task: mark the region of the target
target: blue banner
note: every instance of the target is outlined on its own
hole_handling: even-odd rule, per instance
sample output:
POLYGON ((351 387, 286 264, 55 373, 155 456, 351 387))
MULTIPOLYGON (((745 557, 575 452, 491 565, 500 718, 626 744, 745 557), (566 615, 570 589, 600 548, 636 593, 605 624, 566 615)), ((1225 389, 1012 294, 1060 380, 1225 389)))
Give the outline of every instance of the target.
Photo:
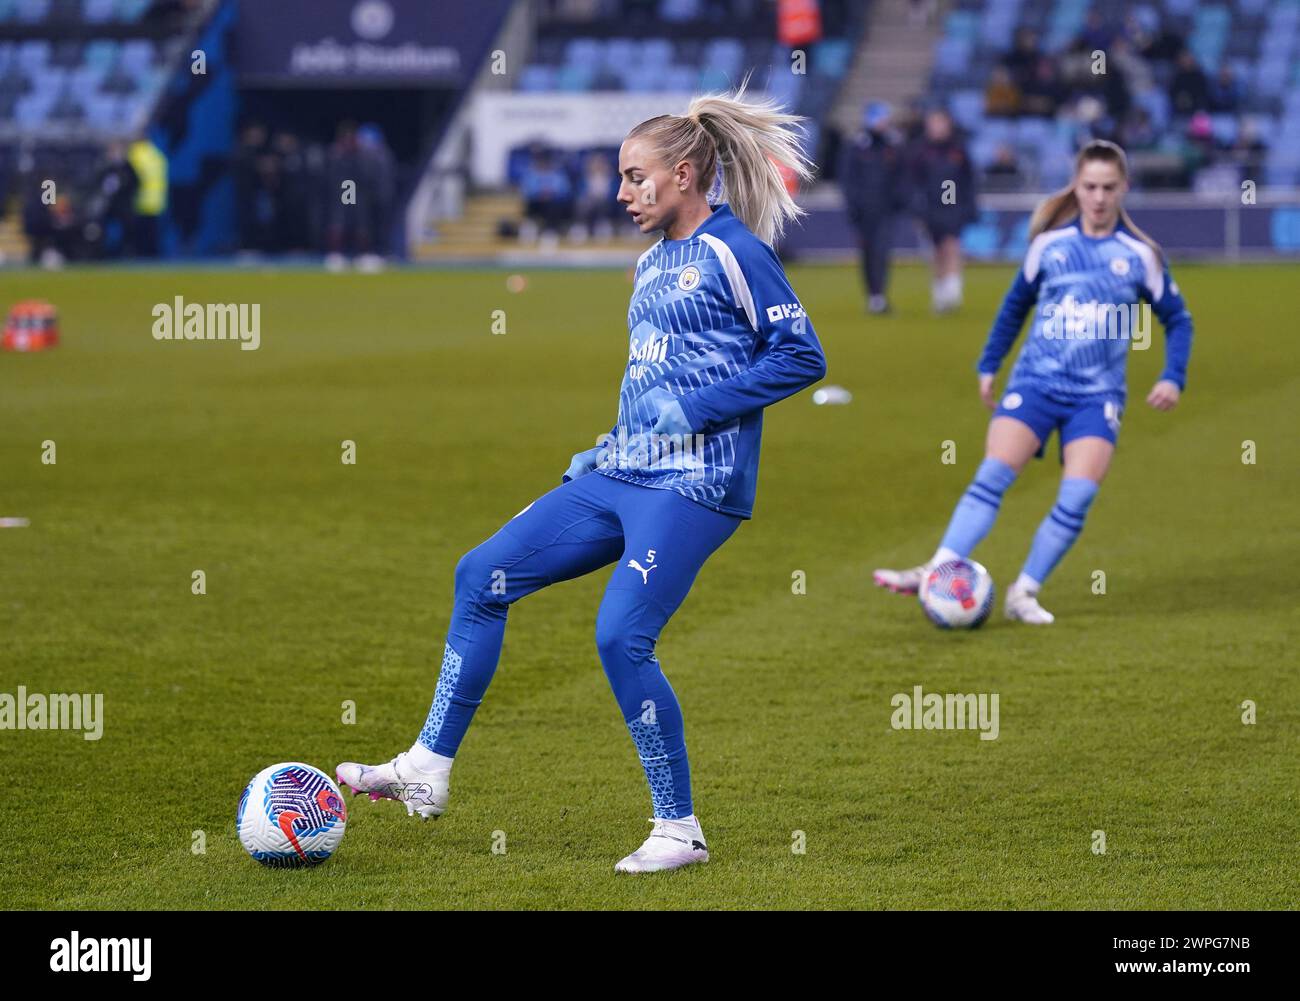
POLYGON ((242 86, 432 87, 458 89, 468 87, 510 7, 510 0, 477 0, 471 3, 422 0, 270 0, 240 4, 235 61, 242 86))

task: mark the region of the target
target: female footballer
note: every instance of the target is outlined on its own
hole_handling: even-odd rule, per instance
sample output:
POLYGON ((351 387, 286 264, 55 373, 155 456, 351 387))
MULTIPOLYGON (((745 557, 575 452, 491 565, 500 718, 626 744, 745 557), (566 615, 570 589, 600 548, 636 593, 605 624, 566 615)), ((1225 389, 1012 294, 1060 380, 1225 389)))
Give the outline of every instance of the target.
POLYGON ((1111 141, 1093 140, 1077 154, 1072 183, 1040 203, 1030 222, 1030 243, 1024 263, 1004 301, 977 366, 980 398, 995 413, 988 428, 985 458, 955 510, 940 546, 929 563, 906 570, 876 570, 874 582, 899 593, 916 593, 927 569, 950 558, 967 557, 994 524, 1003 494, 1033 455, 1041 457, 1051 432, 1059 433, 1063 470, 1057 501, 1038 529, 1020 575, 1006 593, 1005 614, 1009 619, 1048 625, 1055 618, 1037 602, 1040 588, 1076 539, 1113 457, 1126 395, 1126 362, 1130 340, 1141 336, 1139 300, 1148 302, 1166 330, 1166 359, 1163 372, 1145 400, 1161 412, 1175 407, 1183 390, 1192 337, 1192 321, 1157 244, 1134 224, 1123 207, 1128 175, 1125 152, 1111 141), (994 378, 1030 310, 1037 306, 1031 329, 1000 402, 994 397, 994 378))
POLYGON ((452 760, 497 668, 509 605, 542 587, 615 564, 595 622, 596 648, 650 785, 653 831, 641 847, 616 864, 616 872, 641 873, 708 861, 705 840, 694 812, 681 709, 655 655, 656 641, 706 560, 752 514, 764 408, 818 381, 826 374, 822 348, 771 246, 788 221, 802 214, 786 190, 778 164, 807 180, 810 166, 797 144, 796 117, 742 99, 743 86, 732 96, 698 96, 683 116, 665 115, 644 121, 629 132, 619 151, 619 200, 641 232, 664 234, 637 262, 628 319, 630 346, 614 429, 594 447, 574 455, 560 486, 541 496, 459 561, 455 573, 454 604, 439 677, 426 723, 412 747, 383 765, 339 764, 338 779, 355 791, 398 800, 425 819, 446 810, 452 760), (722 204, 708 202, 720 164, 722 204))

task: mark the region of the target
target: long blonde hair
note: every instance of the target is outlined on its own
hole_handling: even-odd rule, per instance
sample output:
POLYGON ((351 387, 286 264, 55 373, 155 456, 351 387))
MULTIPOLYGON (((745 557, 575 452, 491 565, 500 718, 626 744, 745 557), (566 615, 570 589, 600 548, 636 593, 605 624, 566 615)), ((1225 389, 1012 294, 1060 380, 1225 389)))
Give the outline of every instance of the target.
MULTIPOLYGON (((1107 140, 1093 139, 1083 146, 1076 156, 1073 176, 1069 185, 1051 194, 1038 205, 1030 219, 1029 236, 1030 240, 1045 231, 1057 228, 1080 215, 1080 209, 1075 191, 1075 186, 1084 164, 1091 161, 1101 161, 1115 164, 1123 178, 1127 181, 1129 174, 1126 154, 1120 146, 1107 140)), ((1163 260, 1163 251, 1155 240, 1134 224, 1122 203, 1119 208, 1119 216, 1125 228, 1152 248, 1158 259, 1163 260)))
POLYGON ((729 204, 733 213, 760 239, 770 244, 781 237, 787 223, 807 213, 794 202, 777 165, 787 167, 804 183, 812 179, 814 166, 803 152, 797 127, 805 118, 782 112, 774 100, 742 101, 748 77, 733 94, 705 94, 692 99, 685 115, 663 115, 641 122, 628 133, 627 139, 646 138, 655 154, 670 167, 686 159, 696 169, 696 188, 707 197, 721 164, 721 199, 729 204))

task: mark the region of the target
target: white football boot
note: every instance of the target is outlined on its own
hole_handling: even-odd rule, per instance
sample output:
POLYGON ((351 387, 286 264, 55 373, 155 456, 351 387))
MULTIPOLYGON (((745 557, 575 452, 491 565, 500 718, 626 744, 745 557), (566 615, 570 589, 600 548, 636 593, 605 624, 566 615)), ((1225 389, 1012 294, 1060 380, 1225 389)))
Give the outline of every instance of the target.
POLYGON ((873 572, 873 580, 876 585, 900 594, 916 594, 931 565, 925 564, 902 570, 878 569, 873 572))
POLYGON ((448 802, 450 767, 428 772, 420 770, 409 760, 406 752, 402 752, 389 762, 377 765, 366 765, 353 762, 340 763, 336 769, 336 778, 340 787, 350 787, 354 793, 367 793, 373 801, 383 798, 397 800, 405 805, 409 816, 418 815, 424 820, 439 816, 445 811, 448 802))
POLYGON ((694 863, 707 862, 709 857, 698 819, 693 816, 680 820, 649 818, 654 826, 653 831, 640 848, 617 863, 615 867, 615 873, 641 873, 673 869, 694 863))
POLYGON ((1054 616, 1040 605, 1037 598, 1037 591, 1013 585, 1006 592, 1004 610, 1007 619, 1037 625, 1051 624, 1054 620, 1054 616))

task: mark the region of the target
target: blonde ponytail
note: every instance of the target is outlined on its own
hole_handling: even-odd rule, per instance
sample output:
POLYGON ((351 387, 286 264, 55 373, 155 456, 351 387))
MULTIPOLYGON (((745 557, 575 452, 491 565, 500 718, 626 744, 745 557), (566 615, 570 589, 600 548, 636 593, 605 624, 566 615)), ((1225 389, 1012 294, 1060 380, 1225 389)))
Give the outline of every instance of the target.
POLYGON ((729 204, 732 211, 758 238, 770 244, 779 239, 788 223, 805 214, 789 194, 779 166, 787 167, 804 183, 812 179, 814 166, 804 153, 795 127, 806 119, 782 112, 773 100, 743 101, 747 80, 732 94, 708 94, 693 98, 684 116, 659 116, 635 126, 627 138, 646 137, 662 161, 671 165, 688 159, 696 169, 699 189, 707 196, 721 164, 721 199, 729 204))

